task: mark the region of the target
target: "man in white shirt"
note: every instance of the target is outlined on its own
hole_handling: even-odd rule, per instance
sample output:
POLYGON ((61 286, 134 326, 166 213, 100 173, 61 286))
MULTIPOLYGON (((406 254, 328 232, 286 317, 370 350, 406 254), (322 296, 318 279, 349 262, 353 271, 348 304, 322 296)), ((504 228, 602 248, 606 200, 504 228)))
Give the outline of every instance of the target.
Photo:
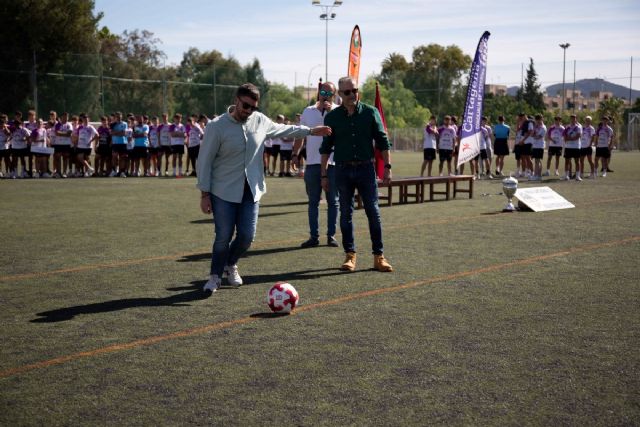
POLYGON ((564 151, 565 165, 565 175, 564 180, 571 180, 571 162, 573 158, 575 166, 575 177, 577 181, 582 181, 580 174, 579 164, 580 152, 580 143, 582 135, 582 126, 577 122, 577 118, 575 114, 570 115, 570 124, 565 129, 564 133, 565 147, 564 151))
POLYGON ((215 233, 209 279, 203 288, 204 292, 215 292, 221 285, 223 272, 226 272, 229 284, 237 286, 244 283, 238 272, 237 263, 239 259, 249 248, 255 236, 260 199, 266 190, 262 158, 265 138, 287 136, 299 138, 309 135, 322 136, 331 134, 331 129, 323 125, 311 129, 305 126, 277 124, 261 113, 257 112, 260 95, 258 88, 252 84, 248 83, 237 87, 235 105, 231 106, 226 113, 211 121, 206 127, 197 165, 197 188, 201 190, 200 208, 204 214, 213 214, 215 233))
MULTIPOLYGON (((308 216, 310 235, 309 239, 301 244, 303 248, 319 246, 319 205, 322 193, 322 184, 320 168, 321 162, 321 156, 319 151, 323 138, 319 136, 306 136, 306 154, 307 158, 304 178, 306 190, 308 197, 308 216)), ((300 119, 300 124, 310 127, 323 125, 325 115, 338 105, 334 104, 335 86, 332 82, 324 82, 320 88, 318 100, 314 105, 305 108, 300 119)), ((338 242, 335 237, 339 202, 337 188, 335 184, 335 175, 333 157, 331 154, 327 169, 327 175, 330 183, 329 190, 325 195, 327 202, 327 246, 338 247, 338 242)), ((294 142, 292 161, 295 166, 300 165, 300 153, 305 139, 299 139, 294 142)))

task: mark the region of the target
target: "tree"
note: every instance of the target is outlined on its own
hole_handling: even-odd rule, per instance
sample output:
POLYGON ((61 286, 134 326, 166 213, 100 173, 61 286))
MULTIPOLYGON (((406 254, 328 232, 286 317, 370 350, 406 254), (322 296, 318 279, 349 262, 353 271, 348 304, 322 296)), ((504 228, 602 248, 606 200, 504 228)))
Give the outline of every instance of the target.
POLYGON ((392 86, 398 81, 402 82, 411 68, 411 66, 403 55, 394 52, 388 55, 383 61, 381 71, 379 78, 380 83, 386 86, 392 86))
POLYGON ((538 82, 538 77, 534 67, 534 62, 532 58, 530 58, 530 63, 527 72, 527 76, 525 81, 524 88, 519 88, 515 99, 522 100, 530 106, 533 111, 540 112, 544 111, 546 108, 543 98, 544 96, 540 89, 540 85, 538 82))
MULTIPOLYGON (((417 101, 415 94, 410 90, 405 88, 402 82, 398 81, 394 86, 388 87, 383 85, 379 85, 380 94, 388 128, 421 128, 428 120, 431 114, 430 110, 420 105, 417 101)), ((373 105, 375 101, 375 86, 376 80, 373 78, 368 78, 365 82, 362 89, 362 98, 363 102, 373 105)))
POLYGON ((416 95, 416 99, 422 106, 427 107, 441 115, 462 110, 461 99, 464 103, 464 91, 460 80, 465 72, 469 70, 472 61, 470 56, 464 54, 458 46, 454 45, 444 47, 437 44, 416 47, 413 52, 411 66, 403 82, 405 87, 412 90, 416 95))
MULTIPOLYGON (((5 41, 3 45, 2 77, 3 89, 0 93, 0 111, 10 111, 17 108, 24 109, 33 107, 34 57, 38 75, 52 71, 67 52, 86 54, 96 54, 98 47, 96 28, 103 14, 93 14, 94 2, 90 0, 41 0, 28 2, 0 1, 0 39, 5 41)), ((49 106, 39 103, 38 113, 48 110, 49 106)))
POLYGON ((301 113, 307 105, 307 101, 301 95, 301 93, 290 90, 288 87, 282 84, 277 83, 270 85, 269 91, 266 96, 261 96, 261 104, 263 113, 273 119, 279 114, 281 114, 293 121, 296 113, 301 113))
POLYGON ((616 97, 612 97, 604 100, 600 102, 599 107, 597 112, 599 117, 608 116, 612 119, 611 125, 614 130, 614 138, 619 142, 620 133, 622 128, 624 105, 624 100, 616 97))

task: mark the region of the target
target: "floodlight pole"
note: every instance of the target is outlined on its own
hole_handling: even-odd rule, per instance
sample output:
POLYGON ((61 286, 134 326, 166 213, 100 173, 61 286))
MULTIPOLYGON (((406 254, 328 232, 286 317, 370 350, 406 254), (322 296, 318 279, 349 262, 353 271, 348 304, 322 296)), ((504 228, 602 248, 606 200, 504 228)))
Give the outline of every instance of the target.
POLYGON ((562 99, 561 114, 564 110, 565 104, 565 81, 566 51, 569 46, 570 48, 570 43, 565 43, 563 44, 559 44, 559 45, 563 50, 563 72, 562 93, 562 99))
POLYGON ((329 20, 335 20, 336 14, 332 12, 333 9, 342 5, 342 0, 336 0, 331 4, 322 4, 320 0, 312 0, 312 5, 322 8, 323 12, 319 17, 320 19, 325 21, 325 81, 328 81, 328 24, 329 20))

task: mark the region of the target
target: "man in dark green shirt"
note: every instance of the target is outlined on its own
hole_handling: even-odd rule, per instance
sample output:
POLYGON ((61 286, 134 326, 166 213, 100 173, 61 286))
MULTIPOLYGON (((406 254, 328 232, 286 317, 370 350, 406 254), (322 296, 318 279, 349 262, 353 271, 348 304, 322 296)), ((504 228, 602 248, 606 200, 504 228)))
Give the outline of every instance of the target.
POLYGON ((326 115, 324 123, 332 129, 331 135, 325 137, 321 146, 321 176, 323 189, 328 192, 327 166, 329 155, 334 151, 335 171, 335 179, 339 194, 341 216, 340 221, 343 247, 347 256, 341 267, 342 271, 354 271, 356 266, 356 255, 353 225, 354 195, 357 188, 363 203, 368 220, 374 258, 374 268, 380 271, 387 272, 393 271, 392 266, 388 263, 383 254, 382 231, 380 213, 378 203, 378 190, 374 159, 373 143, 381 151, 385 164, 383 181, 388 184, 391 179, 390 145, 379 114, 378 110, 372 106, 359 102, 358 90, 353 79, 349 77, 342 77, 338 83, 339 93, 343 100, 343 104, 326 115))

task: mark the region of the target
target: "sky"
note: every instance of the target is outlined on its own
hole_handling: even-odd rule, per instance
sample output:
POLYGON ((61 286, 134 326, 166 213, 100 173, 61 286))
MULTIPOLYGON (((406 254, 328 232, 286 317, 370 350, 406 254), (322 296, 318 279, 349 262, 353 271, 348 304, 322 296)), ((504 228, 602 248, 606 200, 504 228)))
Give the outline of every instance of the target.
MULTIPOLYGON (((474 1, 449 0, 445 2, 409 0, 343 0, 342 5, 331 10, 337 16, 328 22, 328 61, 325 60, 326 21, 319 19, 322 7, 312 6, 311 0, 185 0, 177 1, 155 0, 95 0, 95 11, 105 13, 99 25, 108 27, 112 33, 120 34, 125 30, 148 30, 161 40, 159 47, 166 55, 166 64, 179 64, 183 53, 193 46, 203 51, 217 50, 227 57, 233 55, 243 66, 258 58, 267 79, 273 83, 282 83, 290 87, 314 85, 320 77, 325 78, 325 62, 328 69, 328 79, 335 82, 346 73, 350 35, 355 24, 360 26, 362 41, 360 81, 380 72, 382 61, 391 53, 401 53, 410 62, 414 47, 435 43, 445 46, 456 45, 473 58, 479 38, 486 29, 491 32, 486 83, 520 86, 523 64, 525 71, 531 57, 543 88, 563 80, 563 51, 559 43, 571 43, 566 52, 566 82, 572 82, 575 74, 577 80, 596 77, 629 87, 631 71, 631 57, 633 57, 633 89, 640 89, 640 0, 577 0, 521 2, 516 7, 514 2, 496 0, 474 1)), ((334 0, 321 0, 323 5, 332 5, 334 0)))

